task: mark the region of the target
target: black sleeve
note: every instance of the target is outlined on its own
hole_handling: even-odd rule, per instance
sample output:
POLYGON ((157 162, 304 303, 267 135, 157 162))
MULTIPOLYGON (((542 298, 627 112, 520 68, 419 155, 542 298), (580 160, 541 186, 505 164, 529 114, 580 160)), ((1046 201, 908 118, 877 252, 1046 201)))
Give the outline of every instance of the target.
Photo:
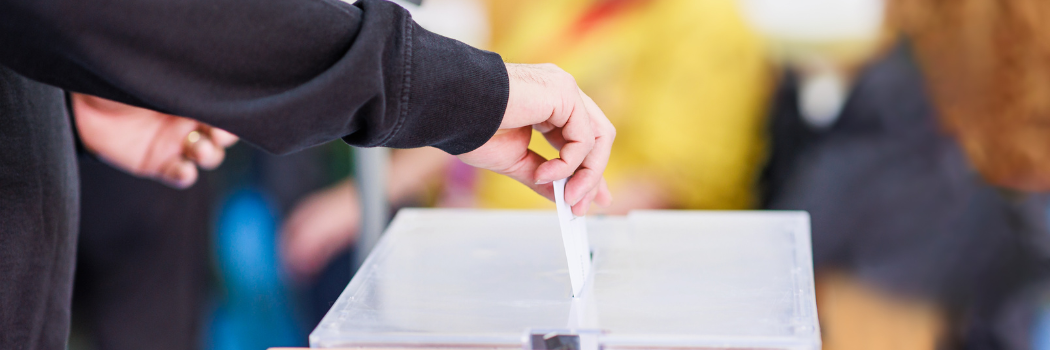
POLYGON ((0 62, 24 75, 55 86, 200 120, 227 130, 260 147, 278 153, 293 151, 341 137, 350 144, 362 146, 412 147, 435 146, 455 155, 482 145, 498 128, 510 93, 506 70, 499 56, 426 31, 414 23, 404 9, 382 0, 362 0, 352 5, 335 0, 0 0, 0 62))

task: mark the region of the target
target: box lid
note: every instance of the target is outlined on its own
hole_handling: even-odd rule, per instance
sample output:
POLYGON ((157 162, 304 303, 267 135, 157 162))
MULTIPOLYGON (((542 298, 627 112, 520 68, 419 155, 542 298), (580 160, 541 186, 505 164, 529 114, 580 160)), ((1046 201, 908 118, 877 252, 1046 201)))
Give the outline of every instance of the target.
POLYGON ((369 257, 310 337, 312 347, 363 347, 544 348, 532 334, 587 334, 575 348, 732 348, 819 349, 820 343, 813 283, 808 214, 801 212, 637 211, 627 216, 587 217, 594 268, 582 297, 573 299, 556 213, 552 212, 433 209, 409 209, 400 211, 369 257))

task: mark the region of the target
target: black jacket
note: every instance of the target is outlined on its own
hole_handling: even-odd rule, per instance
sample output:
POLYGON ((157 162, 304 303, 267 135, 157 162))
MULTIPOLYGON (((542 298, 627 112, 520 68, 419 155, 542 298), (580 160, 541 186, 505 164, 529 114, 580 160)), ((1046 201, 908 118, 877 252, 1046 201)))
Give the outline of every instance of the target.
POLYGON ((405 10, 394 4, 377 0, 364 0, 352 5, 336 0, 95 0, 0 0, 0 62, 22 75, 55 86, 196 119, 227 130, 271 152, 285 153, 341 137, 352 145, 402 147, 434 146, 456 155, 473 149, 487 140, 499 126, 508 98, 508 77, 500 56, 426 31, 413 22, 405 10))
POLYGON ((456 155, 482 145, 498 128, 508 100, 508 78, 501 57, 428 32, 415 24, 401 7, 378 0, 363 0, 353 5, 333 0, 0 0, 0 349, 63 349, 68 335, 79 194, 72 132, 62 91, 39 82, 200 120, 232 132, 245 140, 273 152, 289 152, 341 137, 353 145, 401 147, 434 146, 456 155))

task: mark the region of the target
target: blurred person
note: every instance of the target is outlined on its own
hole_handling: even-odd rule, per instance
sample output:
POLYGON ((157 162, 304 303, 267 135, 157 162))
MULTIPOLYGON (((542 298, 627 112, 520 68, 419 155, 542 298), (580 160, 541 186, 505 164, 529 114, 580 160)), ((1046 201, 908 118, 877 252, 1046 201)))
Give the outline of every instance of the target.
MULTIPOLYGON (((332 260, 355 242, 360 228, 360 202, 357 193, 357 185, 351 178, 303 197, 290 212, 281 230, 281 256, 286 267, 293 277, 303 282, 309 281, 332 260)), ((395 150, 392 155, 386 193, 389 201, 393 207, 426 205, 434 200, 426 198, 426 193, 435 191, 445 170, 455 159, 440 150, 430 148, 395 150)))
MULTIPOLYGON (((400 7, 377 0, 363 0, 353 5, 337 2, 311 3, 277 0, 251 5, 235 2, 145 2, 129 0, 100 5, 10 0, 0 2, 0 89, 0 113, 3 117, 2 172, 0 270, 7 281, 0 290, 0 347, 63 348, 68 334, 78 195, 72 134, 62 92, 40 82, 174 115, 190 116, 243 137, 246 141, 272 151, 287 152, 339 138, 356 145, 406 147, 436 146, 472 165, 494 170, 515 178, 551 199, 551 181, 576 173, 566 192, 575 213, 585 212, 592 200, 605 205, 612 200, 601 179, 615 132, 596 105, 582 93, 568 74, 553 66, 505 65, 500 57, 420 29, 400 7), (549 161, 528 150, 528 135, 537 124, 561 150, 561 158, 549 161), (254 26, 260 20, 277 25, 254 26)), ((199 142, 200 131, 193 130, 164 142, 199 142)), ((177 183, 188 181, 189 172, 171 171, 177 183)), ((123 147, 111 151, 136 153, 136 149, 123 147)), ((109 159, 124 159, 117 155, 104 155, 109 159)))
MULTIPOLYGON (((1017 71, 1019 52, 1035 53, 1034 45, 1020 43, 1040 36, 1031 23, 1038 16, 1025 1, 888 1, 886 24, 881 30, 868 26, 867 34, 852 38, 853 56, 829 51, 836 43, 825 41, 803 47, 782 38, 772 41, 796 47, 781 48, 793 70, 780 82, 773 114, 773 154, 766 172, 767 208, 808 210, 812 215, 814 258, 818 274, 818 303, 826 349, 876 348, 917 349, 952 348, 1029 349, 1037 302, 1031 286, 1042 284, 1041 262, 1047 258, 1044 201, 1040 196, 996 188, 1038 189, 1038 143, 1029 141, 1039 128, 1011 131, 1040 94, 1038 74, 1015 84, 991 78, 1034 73, 1017 71), (823 55, 823 62, 834 61, 847 91, 830 118, 813 118, 806 104, 811 68, 797 58, 823 55), (1006 28, 1028 28, 1015 38, 1003 35, 1006 28), (991 109, 992 101, 1004 104, 991 109)), ((797 12, 796 25, 812 29, 813 23, 797 12)), ((879 19, 883 8, 855 15, 879 19)), ((849 2, 882 7, 882 1, 858 0, 849 2)), ((822 40, 839 33, 810 36, 822 40)), ((849 16, 830 17, 830 23, 849 16)))
POLYGON ((929 84, 932 99, 936 104, 946 131, 959 139, 967 155, 983 176, 996 185, 1025 190, 1045 191, 1050 187, 1050 137, 1047 137, 1050 100, 1050 37, 1046 30, 1050 12, 1050 3, 1037 0, 1013 0, 1009 1, 977 0, 950 1, 920 0, 896 2, 900 26, 914 41, 916 53, 929 84))
MULTIPOLYGON (((247 147, 231 148, 228 164, 218 171, 214 187, 218 189, 217 218, 213 243, 219 284, 212 298, 214 308, 209 316, 206 349, 240 349, 273 346, 305 346, 305 335, 321 318, 352 276, 350 255, 336 250, 330 264, 320 266, 312 278, 303 278, 292 270, 282 268, 288 265, 281 255, 283 229, 296 205, 312 192, 325 188, 346 177, 351 171, 351 149, 341 142, 332 142, 288 155, 274 155, 247 147)), ((356 212, 342 211, 338 205, 327 220, 338 221, 347 216, 354 216, 356 212)))
POLYGON ((1042 256, 1036 238, 1047 234, 1039 198, 1005 195, 973 172, 969 161, 955 139, 940 130, 936 109, 927 96, 924 80, 908 43, 903 41, 860 70, 838 118, 825 128, 816 128, 805 120, 798 102, 797 75, 790 73, 784 78, 776 96, 772 119, 773 151, 767 170, 767 209, 808 210, 812 221, 814 263, 822 289, 821 303, 822 329, 828 349, 862 348, 873 341, 900 349, 965 348, 1020 348, 1006 345, 1019 339, 999 333, 1001 304, 1035 277, 1042 256), (923 332, 908 332, 894 325, 910 324, 923 323, 923 332), (878 314, 862 311, 871 304, 891 305, 878 314), (849 277, 833 277, 844 271, 849 277))
MULTIPOLYGON (((742 20, 735 1, 643 0, 499 1, 488 1, 492 18, 492 49, 510 60, 525 62, 553 62, 572 73, 618 127, 617 145, 607 171, 610 187, 617 195, 617 204, 602 212, 622 214, 632 209, 747 209, 757 204, 753 187, 765 153, 763 118, 772 77, 760 40, 742 20)), ((474 187, 479 206, 501 208, 553 208, 549 203, 488 172, 480 173, 474 187)), ((543 155, 553 154, 555 149, 545 148, 538 150, 543 155)))
MULTIPOLYGON (((1050 61, 1046 60, 1050 42, 1046 29, 1050 13, 1050 3, 1029 0, 997 1, 984 0, 941 1, 896 1, 900 28, 914 40, 917 60, 923 69, 932 101, 936 105, 944 130, 958 139, 969 160, 985 180, 1007 189, 1008 196, 1018 198, 1031 197, 1023 191, 1046 191, 1050 186, 1050 152, 1047 139, 1048 102, 1050 98, 1050 61)), ((1026 248, 1036 251, 1042 263, 1034 273, 1039 277, 1004 292, 1006 296, 993 300, 983 307, 985 339, 1004 348, 1047 348, 1050 333, 1046 332, 1047 307, 1050 285, 1047 281, 1045 262, 1050 253, 1050 244, 1044 231, 1021 237, 1027 244, 1026 248)), ((1045 216, 1045 206, 1039 210, 1033 216, 1045 216)))

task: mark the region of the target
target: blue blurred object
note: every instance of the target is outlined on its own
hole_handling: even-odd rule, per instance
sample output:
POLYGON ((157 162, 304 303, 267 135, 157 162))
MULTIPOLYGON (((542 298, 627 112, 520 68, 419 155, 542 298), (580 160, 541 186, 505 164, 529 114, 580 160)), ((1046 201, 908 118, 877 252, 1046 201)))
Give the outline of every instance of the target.
POLYGON ((1043 305, 1039 310, 1036 316, 1032 331, 1032 349, 1037 350, 1050 350, 1050 305, 1043 305))
POLYGON ((256 350, 279 346, 306 346, 305 336, 295 319, 287 288, 281 278, 276 246, 277 217, 271 208, 270 201, 259 191, 252 189, 244 189, 235 192, 226 199, 218 216, 215 234, 216 264, 225 290, 213 315, 207 341, 207 348, 215 350, 256 350))
MULTIPOLYGON (((1050 350, 1050 298, 1044 295, 1040 301, 1032 321, 1031 330, 1031 349, 1036 350, 1050 350)), ((1050 208, 1047 208, 1046 213, 1047 224, 1050 226, 1050 208)))

